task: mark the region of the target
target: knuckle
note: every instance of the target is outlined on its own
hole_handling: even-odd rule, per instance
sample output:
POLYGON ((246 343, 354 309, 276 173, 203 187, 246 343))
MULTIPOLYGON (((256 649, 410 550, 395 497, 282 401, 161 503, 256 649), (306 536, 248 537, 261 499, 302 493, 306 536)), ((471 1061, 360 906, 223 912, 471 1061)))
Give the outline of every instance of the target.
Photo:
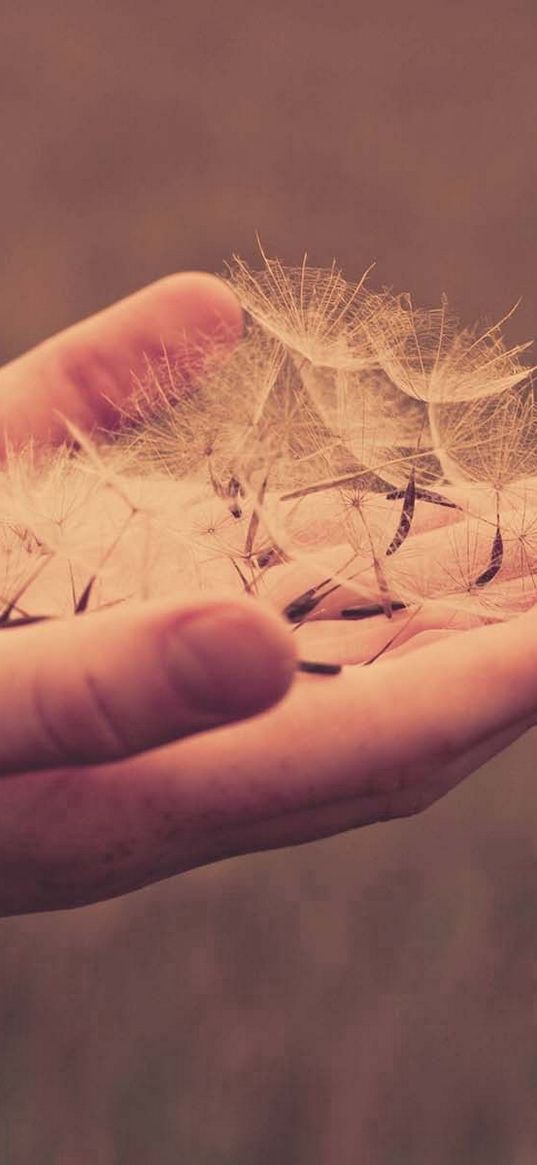
POLYGON ((91 717, 92 731, 96 732, 107 756, 123 756, 129 753, 132 748, 127 728, 122 719, 107 690, 98 677, 87 670, 82 677, 87 698, 87 706, 91 717))
POLYGON ((76 688, 58 693, 56 686, 50 684, 47 676, 43 674, 36 675, 33 687, 33 711, 43 751, 50 762, 59 765, 120 758, 130 751, 125 729, 105 687, 97 676, 86 670, 78 678, 76 688))

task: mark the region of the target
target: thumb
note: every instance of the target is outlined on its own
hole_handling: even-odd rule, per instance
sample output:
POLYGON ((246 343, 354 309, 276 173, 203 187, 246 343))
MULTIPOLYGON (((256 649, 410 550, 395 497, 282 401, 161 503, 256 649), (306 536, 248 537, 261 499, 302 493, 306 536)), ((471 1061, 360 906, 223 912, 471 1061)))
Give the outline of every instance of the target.
POLYGON ((18 627, 5 625, 0 636, 0 701, 3 723, 0 738, 0 773, 113 761, 216 726, 255 715, 281 698, 291 682, 296 664, 293 638, 281 619, 252 599, 194 602, 183 606, 148 603, 18 627))

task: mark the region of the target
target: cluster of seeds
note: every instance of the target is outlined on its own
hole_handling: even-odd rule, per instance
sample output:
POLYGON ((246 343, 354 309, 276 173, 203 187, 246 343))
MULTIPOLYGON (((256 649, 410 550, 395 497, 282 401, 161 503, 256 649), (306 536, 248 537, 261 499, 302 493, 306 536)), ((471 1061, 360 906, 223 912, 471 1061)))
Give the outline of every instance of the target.
POLYGON ((218 343, 188 387, 166 352, 135 387, 118 432, 87 437, 72 431, 77 442, 43 454, 30 450, 10 456, 0 481, 0 625, 7 628, 35 618, 77 613, 133 598, 239 590, 276 605, 298 632, 312 622, 332 620, 384 628, 374 659, 396 641, 408 623, 425 613, 443 626, 463 626, 510 617, 534 603, 537 566, 537 417, 532 376, 523 346, 507 348, 499 324, 481 331, 460 328, 444 304, 436 311, 418 311, 409 297, 369 291, 364 280, 351 286, 336 269, 288 268, 264 256, 264 270, 255 273, 236 258, 229 277, 247 316, 244 337, 231 354, 218 343))

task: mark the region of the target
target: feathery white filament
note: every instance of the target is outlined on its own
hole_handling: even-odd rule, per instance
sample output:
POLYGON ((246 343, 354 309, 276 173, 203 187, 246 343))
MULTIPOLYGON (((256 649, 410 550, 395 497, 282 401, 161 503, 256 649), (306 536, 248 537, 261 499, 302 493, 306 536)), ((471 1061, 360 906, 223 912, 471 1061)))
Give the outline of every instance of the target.
POLYGON ((237 259, 230 277, 249 321, 243 340, 226 360, 217 350, 188 390, 166 356, 135 389, 118 432, 88 439, 77 433, 79 452, 66 445, 51 452, 30 449, 9 456, 0 476, 0 598, 3 623, 28 615, 62 615, 140 597, 245 591, 277 606, 297 624, 336 618, 351 608, 350 620, 373 608, 394 625, 424 607, 450 613, 458 623, 507 618, 534 602, 537 571, 537 428, 532 369, 523 363, 524 346, 507 349, 497 325, 481 333, 458 329, 444 302, 438 312, 417 312, 409 298, 368 292, 363 281, 352 287, 336 269, 287 268, 266 256, 264 271, 255 273, 237 259))

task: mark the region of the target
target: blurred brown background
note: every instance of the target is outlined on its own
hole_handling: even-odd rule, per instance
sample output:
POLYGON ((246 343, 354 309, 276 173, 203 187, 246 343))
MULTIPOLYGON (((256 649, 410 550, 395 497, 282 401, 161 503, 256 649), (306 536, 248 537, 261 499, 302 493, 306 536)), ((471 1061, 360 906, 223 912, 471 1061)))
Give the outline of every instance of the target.
MULTIPOLYGON (((0 1165, 432 1165, 533 1165, 537 1160, 537 796, 534 739, 528 738, 425 815, 296 850, 238 860, 191 874, 113 903, 71 912, 0 923, 0 1165)), ((269 252, 287 261, 339 262, 352 279, 376 259, 375 282, 413 291, 417 303, 431 304, 445 291, 463 318, 498 317, 523 295, 510 335, 517 340, 537 334, 536 87, 537 8, 534 0, 427 3, 279 0, 261 6, 241 0, 145 0, 25 0, 3 6, 0 37, 1 229, 1 355, 8 359, 45 336, 167 272, 190 267, 219 271, 234 250, 254 260, 256 229, 269 252)))

